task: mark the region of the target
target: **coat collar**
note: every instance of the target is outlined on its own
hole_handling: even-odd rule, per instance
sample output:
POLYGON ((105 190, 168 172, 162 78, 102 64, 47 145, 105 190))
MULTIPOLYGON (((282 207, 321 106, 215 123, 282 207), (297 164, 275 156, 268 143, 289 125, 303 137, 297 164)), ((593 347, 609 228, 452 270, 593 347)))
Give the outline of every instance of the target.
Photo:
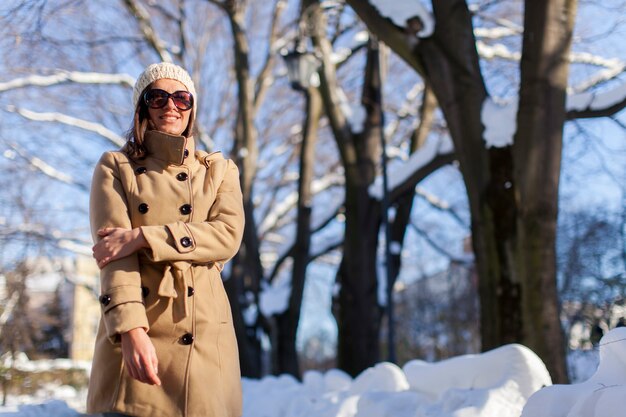
POLYGON ((172 135, 154 130, 145 131, 144 140, 144 144, 147 150, 148 156, 167 162, 168 164, 181 165, 188 165, 195 161, 195 142, 193 137, 185 138, 187 137, 172 135), (185 157, 185 150, 188 150, 187 157, 185 157))

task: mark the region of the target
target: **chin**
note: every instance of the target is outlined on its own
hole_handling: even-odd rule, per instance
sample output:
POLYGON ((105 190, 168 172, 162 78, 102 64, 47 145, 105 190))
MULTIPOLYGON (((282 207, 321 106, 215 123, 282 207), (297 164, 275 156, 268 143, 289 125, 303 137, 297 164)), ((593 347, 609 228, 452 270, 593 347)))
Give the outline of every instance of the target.
POLYGON ((165 133, 172 135, 179 136, 183 134, 184 129, 177 129, 170 127, 158 127, 157 129, 162 132, 165 133))

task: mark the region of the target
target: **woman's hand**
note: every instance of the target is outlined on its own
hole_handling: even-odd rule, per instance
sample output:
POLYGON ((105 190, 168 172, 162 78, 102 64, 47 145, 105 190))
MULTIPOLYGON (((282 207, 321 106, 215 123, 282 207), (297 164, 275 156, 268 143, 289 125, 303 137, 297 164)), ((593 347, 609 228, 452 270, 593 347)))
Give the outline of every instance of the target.
POLYGON ((160 386, 161 382, 158 376, 158 361, 154 347, 144 328, 140 327, 131 330, 125 333, 121 334, 121 340, 122 354, 125 366, 131 377, 143 383, 160 386))
POLYGON ((103 238, 92 247, 94 259, 95 258, 100 269, 104 268, 109 262, 131 255, 140 249, 148 246, 146 241, 140 228, 130 229, 116 227, 114 228, 105 228, 98 230, 97 235, 103 238))

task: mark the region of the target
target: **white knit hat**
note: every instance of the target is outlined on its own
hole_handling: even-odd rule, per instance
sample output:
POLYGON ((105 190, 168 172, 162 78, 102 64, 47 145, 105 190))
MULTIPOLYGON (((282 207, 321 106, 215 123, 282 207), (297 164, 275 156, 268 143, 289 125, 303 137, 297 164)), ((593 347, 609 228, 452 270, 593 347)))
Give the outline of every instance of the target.
POLYGON ((149 65, 138 78, 135 84, 133 92, 133 102, 134 108, 136 108, 142 92, 149 85, 155 81, 161 79, 172 79, 181 82, 194 97, 194 105, 192 110, 194 115, 196 114, 196 101, 197 103, 196 93, 193 81, 187 71, 181 67, 175 64, 167 62, 162 62, 149 65))

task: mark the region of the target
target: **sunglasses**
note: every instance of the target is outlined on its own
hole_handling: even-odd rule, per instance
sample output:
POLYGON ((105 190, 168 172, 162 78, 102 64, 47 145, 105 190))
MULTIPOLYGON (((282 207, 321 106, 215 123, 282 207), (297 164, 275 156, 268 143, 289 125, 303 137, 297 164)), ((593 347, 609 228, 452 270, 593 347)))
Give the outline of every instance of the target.
POLYGON ((160 89, 150 89, 144 95, 144 101, 151 109, 159 109, 166 106, 170 98, 172 98, 174 105, 180 110, 185 111, 191 109, 194 101, 193 96, 189 91, 176 91, 172 94, 160 89))

